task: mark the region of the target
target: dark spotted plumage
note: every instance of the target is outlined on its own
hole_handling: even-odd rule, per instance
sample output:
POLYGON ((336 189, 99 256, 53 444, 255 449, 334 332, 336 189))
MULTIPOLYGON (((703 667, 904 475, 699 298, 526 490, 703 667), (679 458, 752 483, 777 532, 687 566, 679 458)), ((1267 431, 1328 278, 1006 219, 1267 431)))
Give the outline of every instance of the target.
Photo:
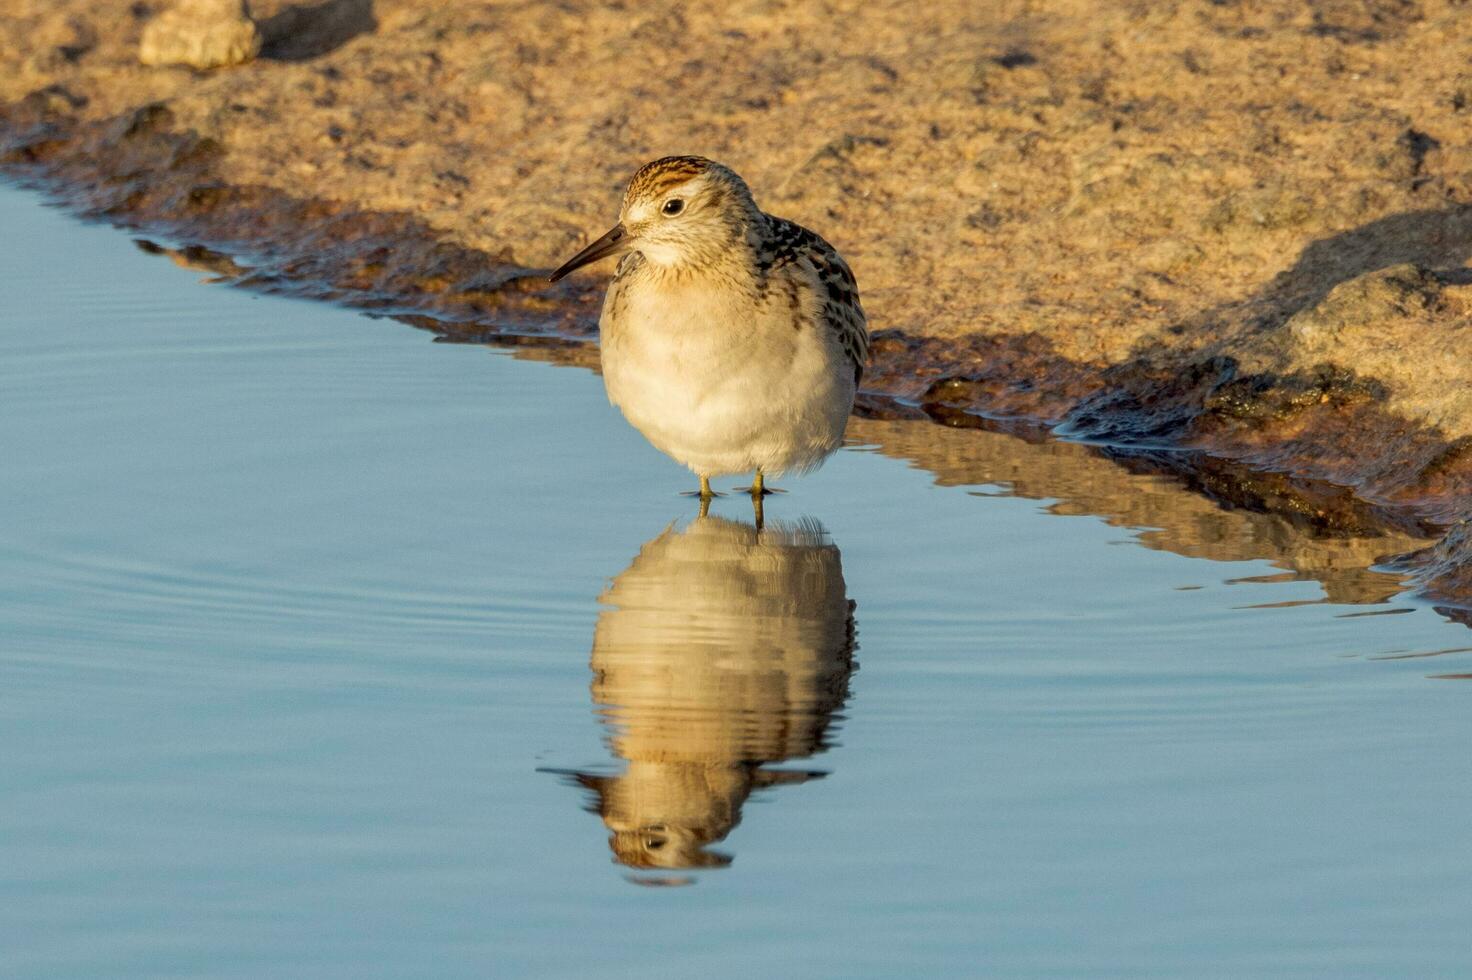
POLYGON ((756 261, 759 274, 764 282, 771 281, 772 274, 789 265, 810 266, 822 291, 820 298, 823 323, 834 335, 853 365, 856 383, 862 378, 868 358, 868 335, 866 318, 861 305, 855 277, 837 251, 819 235, 787 219, 764 215, 767 227, 757 239, 756 261))

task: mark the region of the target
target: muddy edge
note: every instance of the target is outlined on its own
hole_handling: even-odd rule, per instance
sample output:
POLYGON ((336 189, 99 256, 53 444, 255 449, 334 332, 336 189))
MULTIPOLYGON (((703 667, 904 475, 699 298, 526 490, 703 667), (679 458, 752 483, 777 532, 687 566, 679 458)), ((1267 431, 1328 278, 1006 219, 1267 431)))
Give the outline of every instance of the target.
MULTIPOLYGON (((1146 350, 1115 364, 1064 357, 1048 339, 1034 332, 933 337, 879 326, 858 413, 889 417, 924 417, 959 428, 1012 420, 1118 446, 1187 447, 1208 458, 1216 495, 1237 505, 1298 511, 1323 533, 1362 524, 1366 509, 1393 523, 1442 534, 1436 546, 1395 560, 1418 575, 1422 591, 1446 615, 1472 624, 1472 501, 1472 438, 1409 422, 1386 409, 1386 386, 1329 362, 1292 372, 1248 371, 1233 354, 1146 350), (1324 493, 1323 486, 1346 487, 1351 493, 1324 493)), ((0 109, 0 173, 46 190, 84 215, 198 244, 172 253, 176 260, 213 269, 237 286, 335 301, 397 317, 452 341, 540 347, 548 359, 596 368, 595 337, 602 278, 588 277, 548 286, 544 269, 518 266, 509 254, 493 254, 455 244, 411 214, 362 210, 346 203, 289 196, 269 187, 233 185, 218 173, 221 146, 180 126, 167 104, 155 103, 104 121, 80 118, 75 95, 55 85, 0 109), (215 249, 243 257, 241 267, 215 249)), ((1412 268, 1391 271, 1391 291, 1420 291, 1425 302, 1436 303, 1438 290, 1459 286, 1455 276, 1412 268)))

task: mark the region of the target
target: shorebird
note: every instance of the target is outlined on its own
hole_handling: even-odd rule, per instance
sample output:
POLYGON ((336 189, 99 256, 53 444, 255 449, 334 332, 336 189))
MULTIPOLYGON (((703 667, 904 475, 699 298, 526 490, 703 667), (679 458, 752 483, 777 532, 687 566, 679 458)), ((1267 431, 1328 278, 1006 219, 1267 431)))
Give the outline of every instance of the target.
POLYGON ((840 254, 820 236, 790 221, 762 212, 741 176, 719 163, 698 156, 671 156, 646 164, 631 177, 614 227, 550 274, 551 282, 604 257, 622 255, 605 297, 600 320, 602 369, 608 398, 654 446, 698 475, 703 512, 712 495, 711 477, 753 472, 749 491, 759 508, 766 477, 812 470, 838 449, 868 355, 868 332, 855 278, 840 254))

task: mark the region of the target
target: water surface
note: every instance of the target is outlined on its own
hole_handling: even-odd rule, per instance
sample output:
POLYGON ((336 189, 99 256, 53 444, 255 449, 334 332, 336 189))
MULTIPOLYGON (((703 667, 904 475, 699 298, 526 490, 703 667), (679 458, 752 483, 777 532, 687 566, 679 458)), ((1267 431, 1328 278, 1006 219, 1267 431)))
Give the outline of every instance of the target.
POLYGON ((1416 542, 1392 533, 1325 540, 1271 515, 1224 510, 1161 476, 1131 474, 1086 448, 910 422, 858 422, 854 446, 768 504, 760 533, 743 498, 719 499, 705 522, 677 492, 691 480, 621 422, 592 374, 444 343, 392 321, 210 285, 106 228, 80 224, 0 187, 0 225, 12 245, 0 263, 0 730, 0 924, 7 974, 21 976, 397 977, 402 976, 1447 975, 1472 967, 1462 914, 1472 899, 1472 855, 1463 841, 1472 792, 1464 761, 1472 687, 1435 677, 1472 669, 1472 639, 1369 564, 1416 542))

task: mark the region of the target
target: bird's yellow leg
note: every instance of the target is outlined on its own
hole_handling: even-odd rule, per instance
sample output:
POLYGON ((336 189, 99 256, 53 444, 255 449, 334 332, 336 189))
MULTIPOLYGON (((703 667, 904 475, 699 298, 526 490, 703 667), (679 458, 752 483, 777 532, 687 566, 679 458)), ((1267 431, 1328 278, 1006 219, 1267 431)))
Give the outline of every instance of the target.
POLYGON ((722 496, 723 494, 713 491, 710 485, 708 476, 702 475, 700 478, 700 489, 697 491, 681 491, 681 496, 695 497, 697 496, 703 500, 708 500, 713 498, 722 496))
POLYGON ((759 498, 766 495, 786 492, 778 488, 765 486, 763 471, 759 467, 755 472, 753 480, 749 487, 737 488, 743 492, 748 492, 754 497, 759 498))

